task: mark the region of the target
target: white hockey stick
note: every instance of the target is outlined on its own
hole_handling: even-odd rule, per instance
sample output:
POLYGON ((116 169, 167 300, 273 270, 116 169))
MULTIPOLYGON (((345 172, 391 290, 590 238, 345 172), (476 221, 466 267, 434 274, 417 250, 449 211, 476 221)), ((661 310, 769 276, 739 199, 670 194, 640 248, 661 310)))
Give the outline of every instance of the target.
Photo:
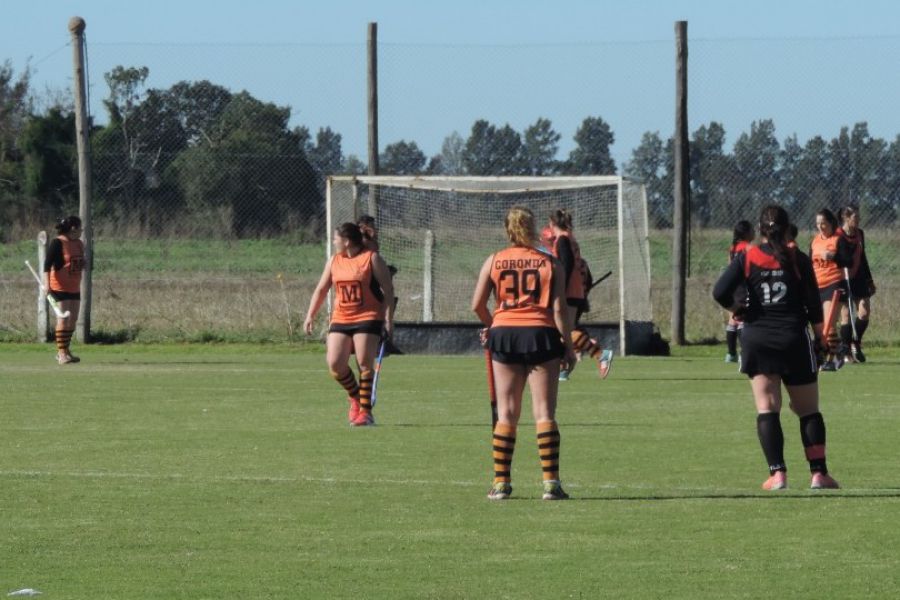
MULTIPOLYGON (((70 315, 70 311, 62 311, 56 299, 54 298, 48 292, 47 296, 47 300, 51 307, 57 318, 64 319, 68 318, 70 315)), ((25 264, 34 277, 40 287, 43 287, 43 282, 28 260, 26 259, 25 264)))

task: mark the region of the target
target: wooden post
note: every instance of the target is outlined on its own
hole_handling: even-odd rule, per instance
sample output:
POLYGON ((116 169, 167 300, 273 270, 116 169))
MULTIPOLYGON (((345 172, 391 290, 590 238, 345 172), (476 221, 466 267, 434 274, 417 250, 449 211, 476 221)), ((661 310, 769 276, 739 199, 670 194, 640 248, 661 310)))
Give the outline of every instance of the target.
POLYGON ((77 339, 83 343, 90 342, 91 317, 93 248, 91 209, 92 170, 89 137, 90 126, 86 101, 86 82, 84 32, 86 24, 82 18, 77 16, 70 19, 68 26, 72 36, 74 75, 74 104, 76 124, 79 184, 79 215, 82 221, 82 240, 84 244, 85 261, 80 290, 81 300, 76 331, 77 339))
POLYGON ((687 102, 687 62, 688 56, 687 21, 677 21, 675 25, 676 43, 676 104, 674 148, 674 198, 672 270, 673 286, 671 320, 671 337, 674 344, 682 346, 685 342, 685 321, 687 254, 687 229, 690 188, 690 165, 687 102))
MULTIPOLYGON (((379 175, 378 115, 377 66, 377 23, 371 21, 368 25, 367 48, 367 91, 368 123, 368 175, 379 175)), ((370 184, 368 198, 368 213, 377 220, 378 194, 378 186, 370 184)))
MULTIPOLYGON (((42 286, 38 286, 38 291, 36 341, 40 343, 46 343, 49 339, 48 334, 49 320, 48 322, 47 299, 47 295, 42 286)), ((39 231, 37 238, 37 259, 36 268, 39 275, 42 272, 46 256, 47 240, 47 235, 46 231, 39 231)))
POLYGON ((433 301, 433 283, 434 267, 433 263, 434 257, 434 236, 433 231, 429 229, 425 233, 423 268, 423 299, 422 322, 431 322, 434 320, 433 301))

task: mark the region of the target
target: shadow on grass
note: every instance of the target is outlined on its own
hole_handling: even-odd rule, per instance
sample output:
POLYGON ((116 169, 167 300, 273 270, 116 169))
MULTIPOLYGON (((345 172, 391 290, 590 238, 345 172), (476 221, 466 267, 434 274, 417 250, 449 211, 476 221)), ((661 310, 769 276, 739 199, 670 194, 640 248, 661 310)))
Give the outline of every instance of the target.
MULTIPOLYGON (((447 427, 460 428, 482 428, 487 427, 490 431, 490 423, 487 419, 486 422, 476 423, 443 423, 402 423, 378 424, 377 427, 382 429, 391 428, 443 428, 447 427)), ((608 423, 572 423, 566 422, 563 428, 649 428, 654 426, 648 424, 608 423)), ((524 427, 534 426, 533 423, 520 423, 519 426, 524 427)))
MULTIPOLYGON (((825 491, 819 490, 809 490, 805 492, 790 493, 752 492, 680 494, 666 495, 635 495, 599 496, 588 496, 574 495, 567 501, 586 502, 612 502, 645 501, 658 502, 692 500, 762 500, 777 501, 800 500, 809 501, 851 499, 900 498, 900 489, 892 488, 885 489, 874 489, 870 491, 836 490, 825 491)), ((513 497, 508 500, 521 501, 543 501, 539 498, 513 497)))

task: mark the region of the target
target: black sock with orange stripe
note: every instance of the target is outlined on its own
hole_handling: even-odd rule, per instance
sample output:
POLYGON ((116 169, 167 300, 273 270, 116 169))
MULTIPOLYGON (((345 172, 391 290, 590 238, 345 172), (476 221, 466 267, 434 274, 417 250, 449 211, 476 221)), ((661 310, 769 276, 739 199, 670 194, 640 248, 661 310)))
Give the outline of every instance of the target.
POLYGON ((545 421, 536 423, 538 448, 542 469, 543 480, 559 480, 559 465, 560 435, 556 421, 545 421))
POLYGON ((812 473, 819 472, 823 474, 827 474, 826 455, 826 430, 823 416, 820 411, 800 418, 801 438, 807 459, 812 473))
POLYGON ((58 352, 68 354, 72 337, 74 332, 74 330, 65 329, 61 327, 57 327, 55 331, 55 339, 58 352))
POLYGON ((494 474, 494 483, 511 483, 511 467, 516 439, 516 426, 514 425, 498 422, 495 426, 493 434, 493 452, 494 474))
POLYGON ((758 438, 766 459, 768 463, 770 474, 773 474, 777 471, 787 471, 784 456, 784 439, 783 432, 780 420, 780 413, 776 412, 762 413, 757 415, 757 426, 758 438))

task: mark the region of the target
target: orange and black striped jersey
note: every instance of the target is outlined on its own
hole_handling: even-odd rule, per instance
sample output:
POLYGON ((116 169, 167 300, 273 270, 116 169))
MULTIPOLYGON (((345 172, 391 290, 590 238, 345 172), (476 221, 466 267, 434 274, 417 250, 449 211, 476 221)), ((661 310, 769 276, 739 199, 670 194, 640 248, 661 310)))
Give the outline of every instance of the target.
POLYGON ((584 275, 583 261, 581 257, 579 245, 570 232, 562 231, 554 241, 552 251, 555 257, 562 261, 567 275, 566 296, 567 299, 582 299, 586 298, 584 275), (566 257, 561 256, 561 243, 563 239, 567 240, 573 256, 572 262, 571 275, 568 267, 566 257))
POLYGON ((491 259, 490 277, 496 298, 496 306, 493 316, 493 326, 536 326, 555 327, 552 302, 553 272, 553 259, 546 254, 530 247, 515 246, 497 252, 491 259))
POLYGON ((829 237, 824 237, 820 234, 816 234, 811 241, 810 249, 810 253, 818 287, 823 288, 827 287, 836 283, 843 279, 842 269, 837 260, 839 236, 835 234, 829 237), (827 253, 833 256, 831 258, 826 258, 827 253))
POLYGON ((331 266, 331 280, 335 290, 335 300, 331 317, 331 324, 349 324, 367 321, 383 320, 385 316, 385 306, 380 287, 373 274, 372 261, 375 253, 369 250, 364 250, 351 258, 342 253, 333 256, 331 266))
POLYGON ((80 293, 80 285, 85 264, 84 243, 79 239, 71 239, 62 235, 52 240, 48 248, 48 256, 43 269, 48 273, 49 288, 53 291, 71 293, 80 293))

